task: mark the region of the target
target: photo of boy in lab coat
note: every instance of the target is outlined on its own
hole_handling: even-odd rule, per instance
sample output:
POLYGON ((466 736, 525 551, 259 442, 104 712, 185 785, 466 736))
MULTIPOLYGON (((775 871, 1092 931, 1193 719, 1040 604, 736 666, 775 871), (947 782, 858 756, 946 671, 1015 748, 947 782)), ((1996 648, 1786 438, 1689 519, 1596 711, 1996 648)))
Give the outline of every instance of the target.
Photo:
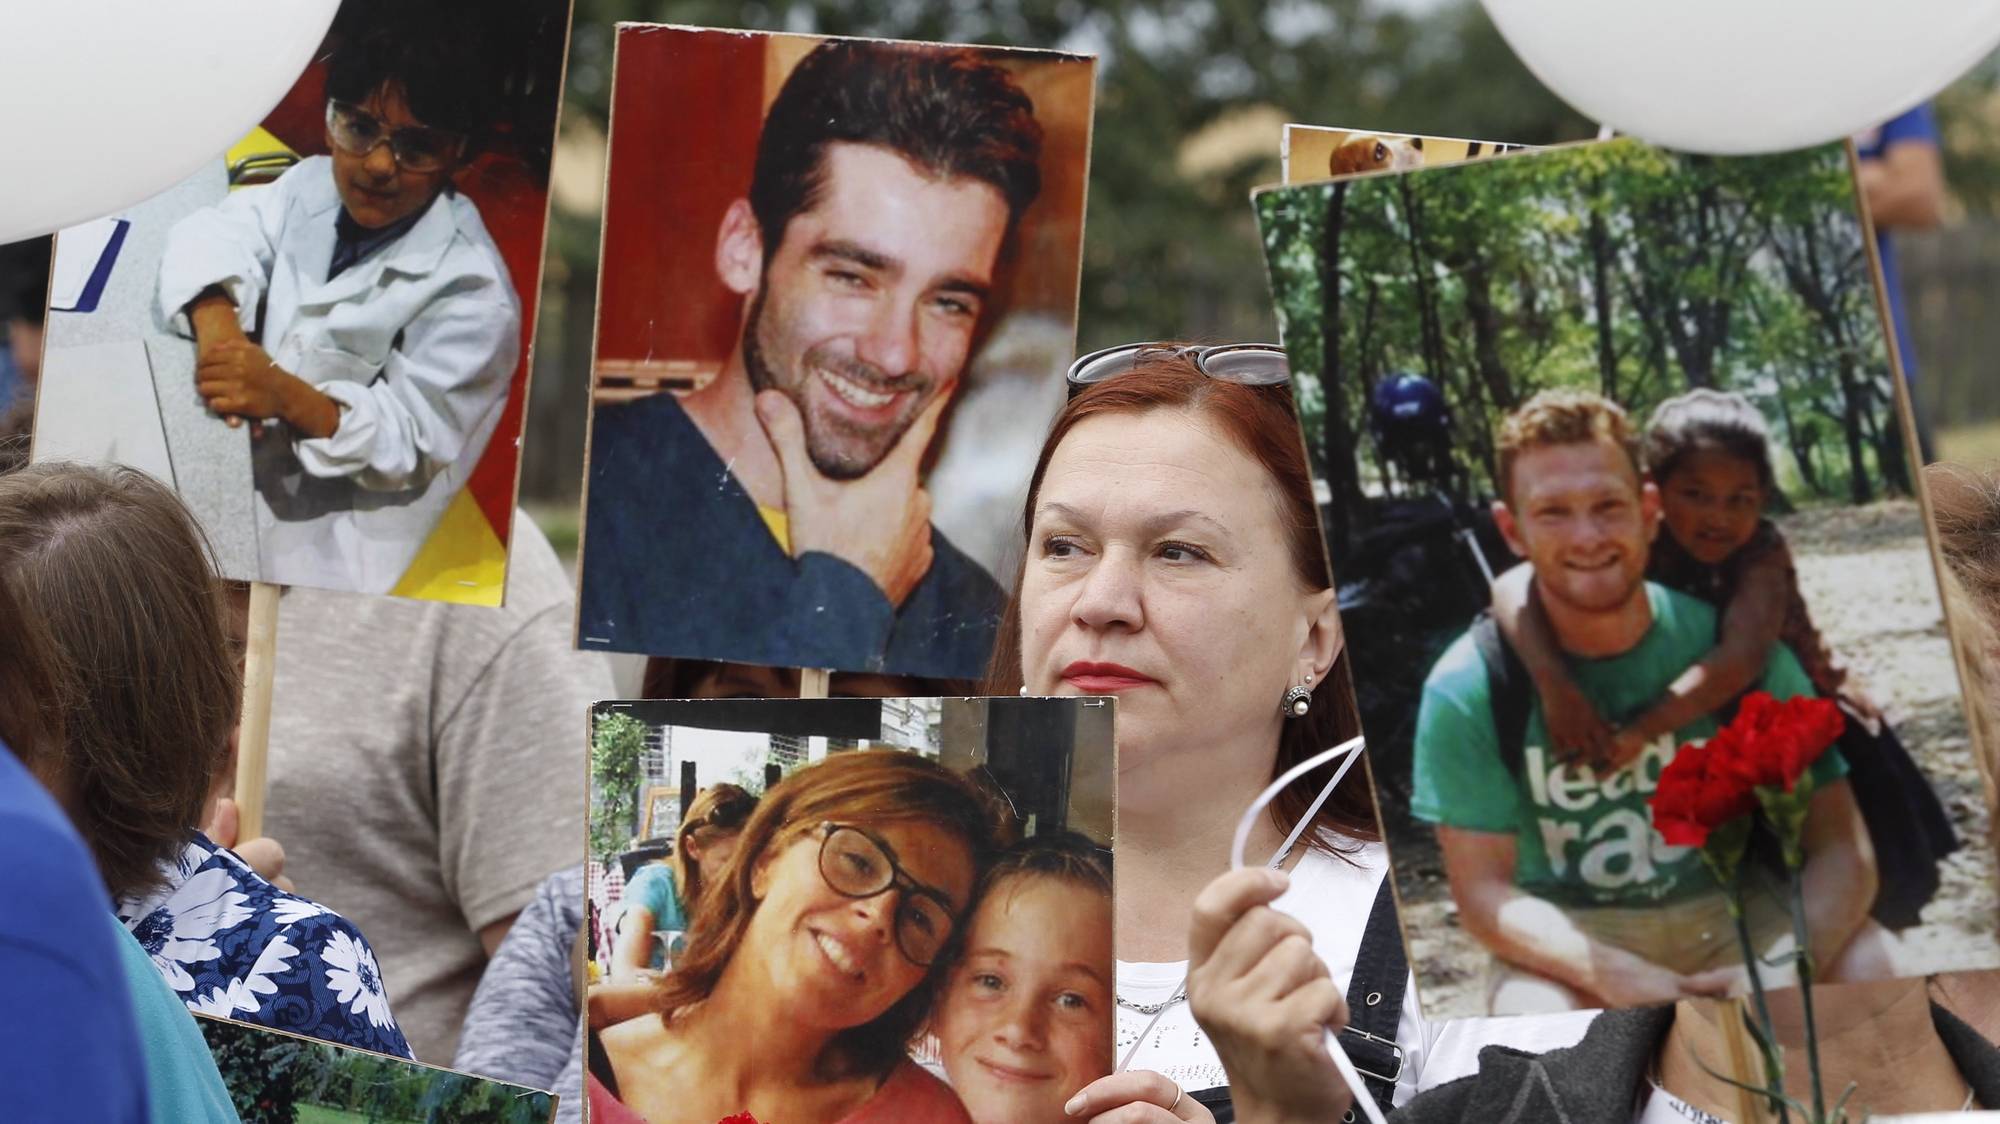
POLYGON ((173 226, 158 271, 158 311, 197 347, 196 392, 231 425, 251 421, 261 580, 378 593, 394 587, 475 467, 500 417, 520 352, 521 305, 505 265, 474 204, 451 185, 485 123, 477 60, 458 45, 375 34, 340 43, 327 61, 326 133, 330 155, 304 158, 267 186, 242 188, 173 226))

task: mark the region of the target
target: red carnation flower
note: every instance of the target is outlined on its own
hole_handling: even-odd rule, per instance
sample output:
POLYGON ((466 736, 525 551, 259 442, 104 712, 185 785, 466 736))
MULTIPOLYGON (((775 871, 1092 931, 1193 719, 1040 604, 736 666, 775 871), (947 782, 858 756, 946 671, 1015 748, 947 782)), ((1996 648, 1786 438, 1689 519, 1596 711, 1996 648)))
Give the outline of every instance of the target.
POLYGON ((1781 703, 1761 690, 1746 697, 1729 729, 1736 744, 1724 767, 1749 785, 1792 791, 1801 775, 1839 738, 1846 720, 1832 700, 1800 696, 1781 703))
POLYGON ((1726 766, 1736 747, 1727 728, 1702 745, 1684 744, 1661 774, 1656 791, 1649 799, 1655 827, 1667 843, 1678 846, 1702 847, 1711 831, 1734 819, 1753 813, 1757 802, 1749 784, 1726 766))

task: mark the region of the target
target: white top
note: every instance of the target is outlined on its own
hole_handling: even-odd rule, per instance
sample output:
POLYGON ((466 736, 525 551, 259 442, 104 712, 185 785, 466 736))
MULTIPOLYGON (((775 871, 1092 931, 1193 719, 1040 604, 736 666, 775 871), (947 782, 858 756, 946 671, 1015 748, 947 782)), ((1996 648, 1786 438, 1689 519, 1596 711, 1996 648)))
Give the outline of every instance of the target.
MULTIPOLYGON (((1349 985, 1367 918, 1388 868, 1386 849, 1379 843, 1368 843, 1346 859, 1331 858, 1316 850, 1305 853, 1291 873, 1291 887, 1273 906, 1299 920, 1312 932, 1316 951, 1343 992, 1349 985)), ((1229 1084, 1223 1067, 1204 1031, 1197 1024, 1184 1000, 1166 1009, 1131 1059, 1128 1069, 1158 1071, 1186 1089, 1200 1090, 1229 1084)), ((1187 962, 1121 962, 1117 964, 1116 990, 1120 999, 1143 1005, 1157 1004, 1173 995, 1187 974, 1187 962)), ((1394 1099, 1399 1105, 1416 1093, 1428 1043, 1414 985, 1406 987, 1397 1037, 1406 1057, 1394 1099)), ((1123 1058, 1153 1017, 1117 1007, 1116 1057, 1123 1058)))
POLYGON ((439 198, 397 239, 328 280, 341 204, 330 158, 315 156, 298 163, 269 185, 242 189, 178 222, 169 234, 159 270, 158 314, 186 332, 185 305, 210 285, 221 285, 235 303, 245 332, 261 329, 262 346, 278 366, 311 384, 341 406, 338 430, 329 438, 268 439, 257 443, 258 529, 262 581, 377 593, 393 588, 474 468, 498 421, 520 350, 520 303, 503 262, 472 201, 458 193, 439 198))
MULTIPOLYGON (((1578 1042, 1597 1011, 1519 1018, 1475 1018, 1433 1024, 1423 1018, 1414 977, 1406 985, 1397 1038, 1405 1059, 1393 1099, 1398 1106, 1422 1091, 1477 1072, 1479 1050, 1489 1044, 1502 1044, 1537 1053, 1578 1042)), ((1313 934, 1314 948, 1343 992, 1349 987, 1367 918, 1389 866, 1385 846, 1369 842, 1344 860, 1309 851, 1292 871, 1290 888, 1273 906, 1301 921, 1313 934)), ((1184 1088, 1196 1091, 1228 1084, 1228 1078, 1213 1047, 1183 1000, 1166 1009, 1149 1031, 1152 1017, 1117 1006, 1116 1058, 1123 1058, 1144 1031, 1145 1039, 1126 1068, 1158 1071, 1184 1088)), ((1158 1004, 1173 995, 1187 974, 1187 962, 1132 962, 1117 962, 1117 996, 1140 1005, 1158 1004)))

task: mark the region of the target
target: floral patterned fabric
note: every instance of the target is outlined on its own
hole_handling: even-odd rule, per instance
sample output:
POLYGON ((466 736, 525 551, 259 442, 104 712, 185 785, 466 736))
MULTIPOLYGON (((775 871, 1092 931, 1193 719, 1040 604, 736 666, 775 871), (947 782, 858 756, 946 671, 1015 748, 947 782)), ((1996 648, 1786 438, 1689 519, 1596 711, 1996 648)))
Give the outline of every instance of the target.
POLYGON ((407 1057, 414 1055, 393 1018, 375 954, 353 924, 317 903, 274 887, 235 855, 196 832, 177 862, 166 867, 167 885, 149 895, 120 902, 117 912, 169 984, 192 1011, 279 1029, 344 1045, 407 1057))

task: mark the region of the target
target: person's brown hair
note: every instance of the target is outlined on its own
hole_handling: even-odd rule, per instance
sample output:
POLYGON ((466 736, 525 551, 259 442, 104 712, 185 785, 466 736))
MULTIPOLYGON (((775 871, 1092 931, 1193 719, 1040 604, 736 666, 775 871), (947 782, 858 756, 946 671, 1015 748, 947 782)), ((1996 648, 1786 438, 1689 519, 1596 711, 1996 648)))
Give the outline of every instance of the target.
POLYGON ((1980 752, 1989 803, 1993 800, 1996 778, 2000 778, 2000 714, 1996 714, 1995 690, 2000 690, 2000 471, 1978 469, 1955 463, 1933 463, 1924 468, 1924 485, 1930 499, 1945 567, 1941 583, 1942 605, 1951 623, 1956 654, 1968 678, 1967 697, 1969 719, 1976 749, 1980 752))
POLYGON ((214 781, 225 762, 240 700, 240 682, 225 632, 221 590, 201 531, 173 492, 144 473, 128 468, 44 463, 0 476, 0 579, 48 637, 54 694, 63 701, 61 742, 38 748, 28 765, 66 792, 68 809, 114 897, 136 896, 162 884, 161 863, 176 857, 197 825, 214 781))
POLYGON ((51 672, 48 641, 39 621, 22 611, 6 582, 0 580, 0 744, 31 768, 36 760, 46 758, 50 746, 59 744, 62 708, 51 672))
POLYGON ((1113 896, 1111 852, 1078 832, 1061 830, 1041 833, 1016 843, 1001 854, 986 872, 975 895, 975 908, 997 887, 1010 878, 1047 878, 1068 883, 1099 894, 1108 900, 1113 896))
POLYGON ((757 798, 739 785, 721 782, 701 790, 691 802, 675 835, 672 854, 667 861, 674 877, 675 888, 686 910, 691 910, 701 894, 703 883, 701 867, 688 861, 685 845, 691 840, 704 845, 740 831, 758 803, 757 798))
MULTIPOLYGON (((688 945, 654 992, 654 1007, 668 1022, 707 999, 740 947, 759 903, 752 884, 758 861, 834 822, 866 827, 917 821, 935 825, 965 844, 976 874, 983 872, 995 851, 1009 842, 1012 828, 998 804, 971 781, 929 759, 897 750, 839 752, 787 776, 765 794, 747 823, 734 853, 717 880, 693 906, 688 945)), ((838 1075, 865 1073, 887 1074, 906 1057, 907 1046, 928 1015, 939 986, 957 955, 967 917, 961 914, 950 944, 910 992, 871 1022, 840 1031, 832 1042, 838 1075)))
MULTIPOLYGON (((1288 386, 1255 387, 1207 377, 1188 358, 1165 350, 1141 359, 1130 371, 1087 387, 1070 399, 1054 423, 1029 480, 1020 541, 1025 545, 988 670, 987 694, 1014 696, 1022 685, 1019 594, 1040 487, 1056 449, 1077 425, 1095 416, 1173 410, 1207 418, 1266 470, 1286 533, 1293 570, 1302 587, 1317 592, 1333 587, 1300 428, 1288 386)), ((1310 757, 1361 734, 1360 721, 1352 687, 1349 655, 1344 647, 1327 674, 1313 687, 1308 715, 1286 720, 1274 764, 1273 778, 1310 757)), ((1330 831, 1360 842, 1381 838, 1364 759, 1327 800, 1302 838, 1312 847, 1335 853, 1323 832, 1330 831)), ((1324 766, 1295 781, 1271 803, 1270 812, 1280 831, 1290 832, 1331 777, 1335 766, 1324 766)))
POLYGON ((1627 454, 1636 477, 1643 477, 1639 438, 1624 408, 1601 395, 1576 389, 1558 388, 1540 391, 1504 419, 1496 443, 1498 486, 1502 500, 1512 503, 1513 468, 1521 455, 1534 449, 1605 441, 1627 454))

